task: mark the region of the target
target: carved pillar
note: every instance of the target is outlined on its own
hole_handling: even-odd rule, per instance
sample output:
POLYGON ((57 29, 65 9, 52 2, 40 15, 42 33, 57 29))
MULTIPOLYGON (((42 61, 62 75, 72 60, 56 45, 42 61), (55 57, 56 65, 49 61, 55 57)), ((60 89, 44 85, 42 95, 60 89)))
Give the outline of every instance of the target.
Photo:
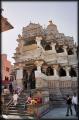
POLYGON ((28 76, 27 80, 28 78, 27 83, 27 90, 31 89, 30 88, 30 84, 29 80, 30 74, 30 70, 27 70, 28 76))
POLYGON ((57 73, 58 66, 54 65, 53 66, 54 72, 54 76, 57 77, 58 77, 58 71, 57 73))
POLYGON ((77 51, 76 53, 77 49, 75 48, 73 48, 74 54, 75 55, 77 56, 77 51))
POLYGON ((43 63, 43 61, 42 61, 38 60, 40 61, 35 61, 35 65, 37 66, 37 71, 41 73, 41 67, 43 63))
POLYGON ((58 77, 58 74, 56 68, 54 68, 54 76, 58 77))
POLYGON ((42 47, 41 44, 42 37, 36 37, 36 40, 38 47, 42 47))
POLYGON ((66 66, 66 76, 69 77, 70 77, 69 72, 70 67, 66 66))
POLYGON ((67 46, 63 46, 64 52, 67 56, 67 48, 66 50, 67 46))
POLYGON ((16 76, 17 86, 21 87, 22 89, 23 87, 23 82, 22 84, 23 74, 23 68, 21 66, 18 70, 17 68, 16 76))
POLYGON ((35 71, 35 75, 36 83, 36 88, 41 88, 45 85, 42 84, 44 84, 42 79, 41 78, 41 67, 43 63, 43 61, 35 61, 35 65, 37 66, 37 71, 35 71))
POLYGON ((51 43, 53 53, 56 53, 56 51, 55 47, 56 43, 51 43))

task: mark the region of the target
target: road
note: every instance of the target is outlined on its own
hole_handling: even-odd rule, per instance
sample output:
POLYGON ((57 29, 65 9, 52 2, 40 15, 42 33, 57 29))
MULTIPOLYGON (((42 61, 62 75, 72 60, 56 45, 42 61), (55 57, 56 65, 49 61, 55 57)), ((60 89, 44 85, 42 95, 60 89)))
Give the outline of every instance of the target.
POLYGON ((72 117, 71 115, 67 116, 66 117, 66 112, 67 108, 65 107, 66 108, 62 107, 60 108, 54 108, 48 112, 48 113, 43 116, 42 115, 42 119, 61 119, 59 120, 64 119, 74 119, 72 120, 78 119, 75 114, 75 111, 73 107, 72 106, 73 113, 72 117))

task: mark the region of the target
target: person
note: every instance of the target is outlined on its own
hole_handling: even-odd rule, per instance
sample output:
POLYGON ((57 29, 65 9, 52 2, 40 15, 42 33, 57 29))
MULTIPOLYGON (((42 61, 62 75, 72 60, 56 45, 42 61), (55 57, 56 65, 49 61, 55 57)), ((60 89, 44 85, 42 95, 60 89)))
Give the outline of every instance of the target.
POLYGON ((9 94, 9 90, 7 86, 4 86, 3 93, 4 96, 4 100, 5 102, 9 94))
POLYGON ((31 103, 32 98, 29 96, 27 99, 26 103, 28 104, 31 103))
POLYGON ((68 94, 66 98, 67 109, 66 116, 69 116, 69 110, 72 116, 72 100, 70 96, 68 94))
POLYGON ((16 92, 13 94, 13 102, 15 106, 17 105, 18 95, 16 92))
POLYGON ((13 93, 13 86, 11 82, 9 85, 9 90, 12 95, 13 93))
POLYGON ((72 103, 74 106, 75 111, 76 113, 76 117, 77 115, 77 97, 75 92, 72 98, 72 103))
POLYGON ((17 86, 16 91, 18 95, 19 95, 22 89, 20 86, 17 86))
POLYGON ((8 90, 7 86, 4 86, 3 92, 5 96, 6 95, 9 94, 9 90, 8 90))

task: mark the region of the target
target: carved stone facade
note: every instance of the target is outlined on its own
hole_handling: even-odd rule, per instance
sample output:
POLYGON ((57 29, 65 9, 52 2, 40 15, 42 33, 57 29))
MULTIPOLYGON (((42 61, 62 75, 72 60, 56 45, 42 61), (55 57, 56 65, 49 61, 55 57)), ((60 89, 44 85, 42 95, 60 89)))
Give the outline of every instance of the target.
POLYGON ((56 90, 55 94, 63 95, 67 90, 67 94, 68 93, 67 89, 71 89, 71 93, 73 93, 74 89, 76 92, 77 88, 77 74, 78 76, 77 67, 77 56, 76 52, 77 48, 74 43, 73 37, 66 36, 62 33, 59 33, 58 29, 57 31, 57 26, 50 21, 49 22, 49 26, 48 24, 47 28, 43 28, 40 24, 30 23, 28 26, 24 27, 23 26, 22 35, 18 35, 18 40, 17 38, 18 45, 16 49, 16 53, 14 53, 15 64, 14 66, 17 74, 16 76, 17 84, 22 87, 30 89, 45 88, 49 89, 50 93, 51 93, 56 90), (27 87, 28 86, 30 87, 27 87))

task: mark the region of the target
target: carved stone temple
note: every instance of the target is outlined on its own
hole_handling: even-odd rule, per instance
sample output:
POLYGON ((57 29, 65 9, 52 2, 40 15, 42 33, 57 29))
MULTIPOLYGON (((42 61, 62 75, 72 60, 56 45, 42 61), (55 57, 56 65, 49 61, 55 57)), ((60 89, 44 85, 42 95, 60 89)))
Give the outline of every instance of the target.
POLYGON ((72 95, 74 91, 77 91, 77 78, 78 74, 77 65, 77 47, 75 43, 74 42, 73 37, 63 35, 65 34, 63 33, 59 33, 59 32, 56 25, 51 21, 49 21, 49 23, 46 28, 44 28, 39 24, 31 23, 22 29, 22 35, 19 34, 17 39, 18 45, 16 49, 16 53, 14 53, 14 57, 15 61, 14 67, 16 72, 16 79, 17 85, 23 88, 24 89, 40 89, 44 88, 48 90, 50 95, 53 96, 62 96, 67 94, 67 93, 72 95))

